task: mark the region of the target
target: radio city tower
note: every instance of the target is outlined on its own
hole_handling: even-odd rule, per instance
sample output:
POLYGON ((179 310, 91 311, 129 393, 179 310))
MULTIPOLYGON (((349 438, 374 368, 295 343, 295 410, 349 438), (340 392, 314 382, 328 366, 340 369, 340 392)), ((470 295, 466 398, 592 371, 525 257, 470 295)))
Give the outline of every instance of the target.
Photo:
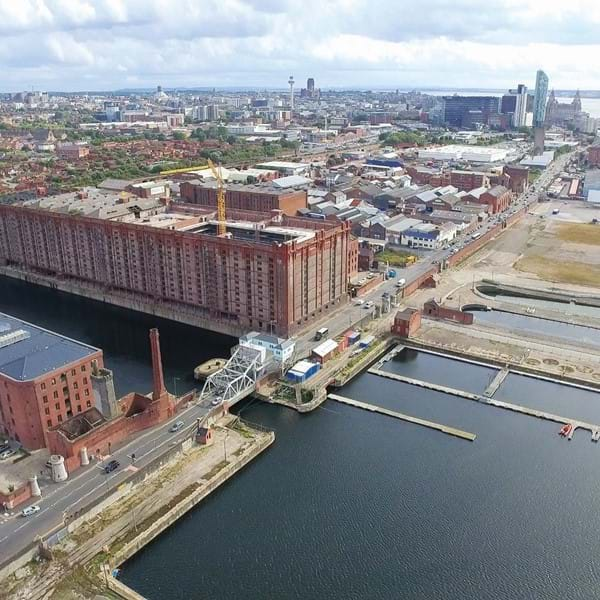
POLYGON ((294 109, 294 80, 293 75, 291 75, 288 81, 288 83, 290 87, 290 110, 293 111, 294 109))

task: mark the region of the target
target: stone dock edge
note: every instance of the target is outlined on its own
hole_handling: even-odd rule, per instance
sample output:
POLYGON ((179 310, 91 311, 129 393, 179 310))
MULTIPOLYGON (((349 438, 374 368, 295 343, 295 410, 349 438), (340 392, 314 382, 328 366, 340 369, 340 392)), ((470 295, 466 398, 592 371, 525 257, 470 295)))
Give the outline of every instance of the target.
POLYGON ((230 463, 200 487, 158 519, 148 528, 126 544, 113 555, 100 574, 109 589, 118 596, 130 600, 145 600, 143 596, 133 590, 111 575, 113 569, 120 566, 162 533, 169 527, 254 459, 272 445, 275 440, 275 433, 271 431, 264 433, 258 441, 249 448, 234 461, 230 463))

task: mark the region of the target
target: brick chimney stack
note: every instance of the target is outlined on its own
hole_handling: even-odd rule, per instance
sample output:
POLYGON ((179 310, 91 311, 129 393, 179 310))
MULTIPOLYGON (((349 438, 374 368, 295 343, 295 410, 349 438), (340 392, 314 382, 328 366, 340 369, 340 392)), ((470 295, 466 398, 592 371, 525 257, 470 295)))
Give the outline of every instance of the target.
POLYGON ((160 399, 166 392, 162 364, 159 337, 159 332, 157 328, 150 329, 150 337, 152 357, 153 383, 153 393, 152 397, 155 401, 160 399))

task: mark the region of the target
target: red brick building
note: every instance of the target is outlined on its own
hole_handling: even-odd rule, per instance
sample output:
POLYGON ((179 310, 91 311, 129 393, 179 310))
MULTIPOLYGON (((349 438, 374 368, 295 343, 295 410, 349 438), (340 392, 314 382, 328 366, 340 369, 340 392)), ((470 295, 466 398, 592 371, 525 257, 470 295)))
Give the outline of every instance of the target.
POLYGON ((596 143, 588 148, 587 157, 588 162, 590 166, 600 167, 600 143, 596 143))
POLYGON ((85 157, 89 155, 90 151, 86 145, 80 144, 70 143, 65 144, 61 144, 57 149, 57 156, 62 159, 71 160, 77 160, 85 157))
POLYGON ((413 184, 424 185, 431 185, 436 187, 449 185, 451 181, 451 176, 449 173, 426 167, 416 166, 407 166, 405 169, 406 173, 410 176, 413 184))
MULTIPOLYGON (((226 203, 228 209, 235 209, 262 212, 268 212, 272 210, 279 210, 289 216, 295 216, 300 208, 307 208, 307 192, 303 190, 287 190, 264 186, 229 184, 226 190, 226 203)), ((200 206, 213 208, 217 206, 217 188, 215 183, 211 182, 203 183, 195 179, 195 181, 183 181, 180 185, 180 192, 182 199, 186 202, 200 206)))
POLYGON ((488 206, 488 214, 496 214, 504 210, 509 207, 513 199, 513 195, 506 187, 498 185, 483 193, 479 198, 479 202, 488 206))
POLYGON ((421 327, 421 313, 419 310, 411 308, 407 308, 401 311, 398 311, 394 318, 394 322, 391 329, 392 333, 400 337, 409 338, 421 327))
POLYGON ((94 407, 58 426, 48 432, 48 447, 51 453, 64 457, 66 469, 69 473, 85 464, 84 457, 96 456, 98 458, 110 454, 111 450, 132 434, 157 425, 174 416, 179 408, 175 398, 167 392, 164 381, 158 330, 153 328, 150 333, 153 373, 153 392, 147 396, 132 392, 119 400, 120 415, 108 420, 94 407))
POLYGON ((431 318, 446 320, 463 324, 473 324, 474 317, 472 313, 446 307, 443 306, 434 300, 432 299, 424 304, 423 310, 423 314, 431 318))
POLYGON ((460 191, 468 191, 477 188, 487 186, 489 185, 489 178, 487 174, 479 172, 453 170, 450 174, 450 185, 454 186, 460 191))
POLYGON ((329 221, 229 210, 228 237, 218 237, 216 221, 188 222, 181 213, 166 213, 156 216, 157 221, 129 223, 14 205, 0 205, 0 262, 24 270, 90 283, 103 289, 123 290, 150 300, 188 311, 214 325, 220 321, 228 331, 262 330, 288 337, 348 300, 348 284, 358 267, 358 249, 347 222, 329 221), (179 230, 168 221, 182 216, 185 227, 179 230))
POLYGON ((0 313, 0 429, 11 438, 18 441, 30 451, 48 446, 48 430, 91 408, 95 402, 91 381, 92 365, 94 361, 102 368, 103 358, 101 350, 73 340, 4 314, 0 313))
POLYGON ((495 214, 504 210, 510 205, 513 199, 512 192, 502 185, 496 185, 488 190, 480 188, 473 190, 462 199, 461 204, 476 205, 482 205, 483 209, 489 214, 495 214))
POLYGON ((529 168, 520 166, 510 165, 505 165, 503 168, 503 185, 515 194, 521 195, 529 186, 529 168))

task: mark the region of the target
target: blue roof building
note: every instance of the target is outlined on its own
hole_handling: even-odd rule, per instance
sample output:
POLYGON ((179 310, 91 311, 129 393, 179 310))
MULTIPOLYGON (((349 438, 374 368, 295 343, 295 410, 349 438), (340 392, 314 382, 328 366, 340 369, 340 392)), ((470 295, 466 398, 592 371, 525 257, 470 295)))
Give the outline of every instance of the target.
POLYGON ((0 374, 17 381, 24 381, 33 380, 48 373, 61 368, 73 362, 99 352, 98 348, 79 342, 0 312, 0 374))

